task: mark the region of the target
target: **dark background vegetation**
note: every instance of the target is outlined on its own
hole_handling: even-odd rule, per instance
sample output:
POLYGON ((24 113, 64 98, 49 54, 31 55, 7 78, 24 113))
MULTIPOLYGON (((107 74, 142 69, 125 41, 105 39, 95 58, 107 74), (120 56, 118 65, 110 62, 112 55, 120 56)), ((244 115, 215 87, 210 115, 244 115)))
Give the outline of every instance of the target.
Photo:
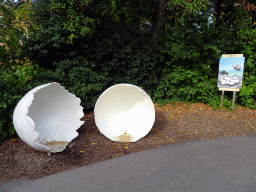
MULTIPOLYGON (((172 101, 201 102, 217 108, 220 106, 221 94, 217 87, 219 60, 222 54, 244 54, 245 64, 242 89, 236 94, 236 103, 254 109, 256 108, 256 70, 255 65, 256 9, 253 1, 233 0, 226 1, 208 0, 145 0, 141 1, 107 0, 98 1, 88 0, 38 0, 31 2, 18 1, 16 4, 12 1, 5 2, 1 1, 1 12, 3 16, 1 20, 1 42, 6 43, 0 46, 1 51, 0 88, 0 139, 13 135, 15 131, 12 120, 13 111, 19 100, 30 90, 42 84, 57 82, 81 99, 81 104, 85 111, 91 111, 101 93, 110 86, 121 83, 130 83, 138 86, 145 90, 155 103, 163 104, 172 101), (14 27, 13 21, 17 20, 17 12, 28 13, 28 18, 20 25, 20 30, 14 27), (25 35, 25 27, 29 31, 29 35, 25 35), (212 22, 208 21, 211 16, 212 22)), ((230 109, 232 105, 232 92, 226 91, 223 106, 230 109)))

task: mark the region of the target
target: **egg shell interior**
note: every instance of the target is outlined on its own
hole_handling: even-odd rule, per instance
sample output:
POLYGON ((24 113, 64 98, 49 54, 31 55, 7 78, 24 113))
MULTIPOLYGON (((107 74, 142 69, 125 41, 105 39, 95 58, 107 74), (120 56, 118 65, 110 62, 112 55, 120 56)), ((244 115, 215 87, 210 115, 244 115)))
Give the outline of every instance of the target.
POLYGON ((138 141, 142 137, 146 136, 151 129, 154 123, 155 119, 155 112, 154 105, 151 99, 145 91, 138 87, 134 85, 128 84, 119 84, 111 87, 104 91, 98 99, 95 106, 94 112, 95 118, 95 122, 101 133, 111 140, 121 142, 134 142, 138 141))
POLYGON ((78 136, 77 129, 85 122, 80 120, 84 115, 83 108, 80 104, 81 100, 74 95, 68 92, 65 88, 54 82, 36 87, 27 93, 18 103, 14 111, 13 120, 15 129, 20 138, 26 143, 35 149, 45 152, 60 152, 64 150, 68 144, 71 141, 78 136))

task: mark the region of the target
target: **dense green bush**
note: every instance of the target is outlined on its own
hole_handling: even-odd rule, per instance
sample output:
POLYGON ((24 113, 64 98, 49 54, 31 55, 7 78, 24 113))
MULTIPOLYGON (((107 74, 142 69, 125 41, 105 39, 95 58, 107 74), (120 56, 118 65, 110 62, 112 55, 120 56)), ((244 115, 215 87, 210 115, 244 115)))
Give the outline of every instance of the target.
MULTIPOLYGON (((167 21, 165 33, 161 38, 162 43, 160 48, 161 54, 161 60, 164 64, 163 75, 157 89, 154 94, 153 100, 160 103, 166 100, 178 99, 183 101, 196 102, 202 102, 214 106, 220 106, 222 92, 218 90, 217 85, 219 59, 222 54, 236 54, 243 53, 246 60, 246 66, 244 71, 243 86, 236 96, 236 102, 252 108, 256 108, 256 104, 253 98, 256 98, 255 83, 256 76, 254 63, 255 47, 253 39, 255 38, 255 32, 251 30, 251 25, 250 20, 245 11, 238 7, 235 13, 226 14, 223 19, 229 19, 229 22, 222 22, 227 24, 223 24, 216 28, 216 20, 208 26, 208 18, 211 13, 209 10, 211 7, 194 5, 175 0, 170 3, 176 4, 172 8, 178 9, 181 14, 175 21, 175 25, 167 21), (201 14, 196 14, 186 15, 188 8, 198 10, 200 10, 201 14), (244 17, 239 16, 243 11, 244 17), (182 10, 185 12, 182 16, 182 10), (235 23, 238 19, 240 21, 235 23), (232 22, 232 31, 231 25, 232 22)), ((233 92, 226 91, 223 106, 232 107, 231 100, 233 92)), ((174 9, 169 12, 177 12, 174 9)))
POLYGON ((5 138, 6 136, 10 136, 14 134, 15 130, 13 124, 13 113, 16 106, 19 101, 26 93, 32 89, 32 87, 27 85, 28 81, 31 81, 31 78, 27 79, 27 75, 31 76, 32 77, 39 74, 38 73, 45 71, 43 69, 39 69, 29 68, 25 66, 24 66, 20 69, 13 70, 10 73, 11 69, 12 68, 7 68, 5 69, 1 68, 0 71, 0 91, 1 89, 0 96, 1 100, 0 101, 0 118, 1 116, 0 123, 0 142, 1 144, 1 140, 5 138))
POLYGON ((2 16, 1 21, 2 25, 1 27, 0 58, 1 65, 0 72, 0 136, 0 142, 7 136, 12 136, 15 131, 12 120, 13 114, 14 109, 18 102, 20 98, 22 98, 25 93, 32 88, 27 86, 27 82, 31 80, 33 76, 38 74, 41 70, 38 70, 38 64, 34 66, 30 60, 26 57, 24 57, 23 50, 22 41, 18 37, 19 35, 24 33, 26 34, 31 31, 24 30, 23 19, 27 21, 27 11, 30 5, 26 4, 21 8, 16 9, 12 7, 5 8, 1 7, 2 11, 4 10, 3 18, 2 16), (3 27, 4 25, 9 27, 3 27), (22 18, 19 16, 22 15, 22 18))
POLYGON ((32 59, 32 60, 37 61, 38 65, 42 68, 56 70, 56 68, 52 63, 56 61, 62 61, 66 59, 67 54, 69 58, 74 53, 69 50, 73 47, 73 43, 81 37, 85 40, 90 38, 94 33, 97 26, 101 19, 103 10, 108 13, 109 6, 111 8, 111 2, 107 0, 103 0, 99 2, 95 1, 88 1, 90 2, 68 0, 64 2, 59 0, 39 0, 34 4, 32 6, 32 14, 29 16, 32 18, 33 24, 29 27, 32 28, 34 24, 39 22, 40 26, 35 33, 29 34, 28 38, 24 35, 20 36, 24 45, 26 48, 24 53, 32 59))
POLYGON ((128 24, 115 22, 107 18, 97 26, 95 34, 88 40, 87 38, 81 38, 73 43, 74 45, 64 52, 56 52, 56 54, 63 54, 63 60, 56 61, 52 64, 56 67, 56 70, 47 70, 33 79, 34 84, 33 86, 50 82, 58 82, 70 92, 74 94, 81 99, 81 105, 85 108, 93 107, 101 93, 106 89, 115 84, 124 83, 130 83, 138 86, 142 88, 151 96, 158 83, 158 80, 161 76, 161 65, 159 65, 159 60, 157 51, 157 43, 150 40, 150 38, 141 31, 128 24), (68 51, 71 55, 66 55, 68 51))
POLYGON ((244 71, 243 84, 243 86, 239 93, 240 99, 242 104, 253 109, 256 109, 256 99, 255 101, 256 95, 256 69, 255 65, 256 61, 255 57, 256 43, 256 29, 245 28, 240 30, 239 29, 238 34, 237 41, 235 42, 238 46, 242 47, 241 53, 243 54, 246 59, 246 71, 244 71))
MULTIPOLYGON (((14 133, 12 118, 14 108, 19 100, 30 90, 37 86, 51 82, 57 82, 81 99, 81 105, 86 109, 93 108, 100 94, 106 89, 115 84, 124 83, 129 83, 139 86, 147 92, 154 102, 164 103, 168 101, 199 102, 207 103, 215 108, 220 107, 221 93, 217 87, 219 60, 222 54, 244 54, 246 61, 243 80, 243 86, 236 96, 236 102, 255 109, 256 105, 254 98, 256 98, 255 39, 256 31, 252 29, 250 18, 241 9, 237 8, 234 13, 226 14, 222 19, 224 24, 217 27, 215 21, 208 26, 208 17, 211 13, 203 0, 202 6, 191 4, 178 0, 173 0, 168 14, 176 17, 175 22, 167 21, 164 32, 157 40, 153 41, 135 26, 125 23, 115 22, 108 16, 99 17, 99 12, 96 20, 91 22, 90 29, 93 33, 85 37, 77 35, 73 40, 73 45, 67 44, 68 37, 72 36, 68 30, 63 30, 62 16, 56 11, 49 11, 47 1, 42 1, 40 6, 35 8, 36 18, 43 27, 26 37, 22 38, 25 48, 25 54, 38 63, 40 67, 46 69, 41 71, 24 68, 13 73, 1 70, 0 75, 1 100, 0 105, 0 134, 1 138, 14 133), (188 8, 195 14, 186 15, 188 8), (31 81, 27 79, 27 75, 33 77, 31 81), (182 14, 175 16, 176 11, 182 14), (228 23, 223 21, 230 19, 228 23), (232 22, 232 30, 229 29, 232 22), (192 23, 197 23, 197 26, 192 23)), ((232 92, 225 92, 223 107, 232 108, 232 92)), ((62 9, 61 7, 56 5, 55 9, 62 9)))
POLYGON ((94 28, 95 32, 91 38, 84 37, 74 40, 74 45, 66 44, 66 42, 69 32, 62 30, 61 27, 60 17, 57 13, 49 12, 46 7, 47 3, 41 2, 43 9, 34 12, 43 14, 46 20, 40 23, 43 26, 33 33, 28 34, 30 38, 18 36, 22 41, 24 45, 24 55, 30 58, 33 62, 38 63, 41 68, 46 69, 38 72, 25 68, 23 70, 8 72, 4 70, 0 72, 3 84, 1 88, 4 94, 1 101, 1 113, 3 118, 1 118, 1 138, 5 137, 7 133, 12 134, 14 131, 12 120, 13 110, 19 100, 30 90, 40 85, 52 82, 58 82, 70 92, 74 94, 81 99, 81 104, 85 110, 94 107, 97 99, 104 90, 115 84, 122 83, 131 83, 143 88, 150 96, 156 87, 158 78, 161 76, 161 67, 158 62, 157 44, 151 41, 149 37, 139 30, 138 27, 123 23, 119 23, 112 21, 111 17, 101 17, 102 21, 94 28), (32 80, 27 82, 27 76, 31 76, 32 80), (22 84, 15 84, 18 80, 22 84), (29 73, 34 73, 34 76, 29 73))
MULTIPOLYGON (((160 49, 161 51, 161 62, 166 63, 163 72, 164 73, 154 96, 154 100, 169 99, 172 97, 177 97, 181 100, 186 100, 194 102, 200 101, 205 103, 210 98, 216 97, 218 95, 217 82, 217 78, 216 74, 218 69, 218 60, 221 56, 221 51, 217 45, 214 36, 214 32, 207 27, 207 16, 205 17, 198 14, 196 18, 192 17, 184 18, 184 20, 176 23, 174 27, 167 23, 165 33, 161 38, 163 43, 160 49), (196 27, 193 23, 198 23, 201 28, 196 27)), ((202 15, 207 14, 206 11, 202 15)))

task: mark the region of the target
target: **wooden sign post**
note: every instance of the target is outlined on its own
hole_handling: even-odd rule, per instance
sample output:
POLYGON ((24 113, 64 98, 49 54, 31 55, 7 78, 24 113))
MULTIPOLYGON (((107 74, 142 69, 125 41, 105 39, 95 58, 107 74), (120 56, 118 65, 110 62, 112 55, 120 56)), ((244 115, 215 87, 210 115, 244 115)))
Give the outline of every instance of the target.
POLYGON ((223 54, 221 59, 220 57, 220 61, 219 72, 217 87, 219 87, 219 90, 222 90, 221 102, 221 106, 222 108, 223 102, 224 92, 227 91, 233 91, 233 97, 232 108, 234 111, 235 96, 237 91, 238 92, 239 92, 242 86, 242 81, 244 65, 244 59, 243 54, 223 54))
POLYGON ((234 110, 235 96, 237 91, 238 93, 240 90, 241 89, 236 89, 228 88, 230 89, 226 88, 219 88, 219 90, 222 90, 221 103, 221 108, 222 108, 224 93, 226 91, 233 91, 233 95, 232 108, 234 110))

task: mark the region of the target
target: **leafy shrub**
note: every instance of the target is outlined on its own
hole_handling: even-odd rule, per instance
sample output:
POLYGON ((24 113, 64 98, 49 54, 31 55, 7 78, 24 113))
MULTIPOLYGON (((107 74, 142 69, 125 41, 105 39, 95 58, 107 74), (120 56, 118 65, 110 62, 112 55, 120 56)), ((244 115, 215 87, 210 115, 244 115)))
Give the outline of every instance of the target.
POLYGON ((73 43, 75 44, 64 51, 57 51, 52 54, 61 55, 62 53, 62 60, 55 60, 53 63, 55 70, 48 69, 33 79, 34 85, 31 87, 50 82, 58 82, 70 92, 74 94, 81 99, 81 105, 86 109, 94 106, 101 93, 106 89, 115 84, 124 83, 130 83, 138 86, 142 88, 151 96, 156 87, 162 71, 157 52, 157 43, 152 41, 149 37, 135 27, 125 23, 119 23, 107 18, 96 27, 95 34, 89 39, 83 37, 73 43))
MULTIPOLYGON (((160 54, 161 60, 164 64, 162 77, 154 94, 153 100, 159 103, 165 100, 170 100, 178 98, 183 101, 201 102, 215 106, 220 105, 221 99, 221 91, 218 90, 217 84, 219 60, 222 54, 232 54, 243 53, 246 58, 246 64, 243 81, 243 86, 236 96, 236 102, 244 104, 252 108, 256 106, 253 98, 256 98, 256 94, 254 90, 255 86, 255 78, 256 76, 254 63, 255 53, 254 55, 255 45, 254 40, 256 32, 251 29, 251 21, 245 11, 240 8, 235 9, 236 13, 226 13, 224 19, 230 19, 222 23, 226 23, 216 27, 216 20, 212 24, 208 24, 208 18, 211 14, 210 7, 204 6, 205 1, 200 4, 191 4, 184 1, 173 0, 169 4, 173 5, 169 7, 171 13, 175 12, 179 13, 178 17, 171 15, 170 20, 174 18, 175 22, 168 21, 166 24, 166 29, 164 34, 161 38, 160 54), (186 12, 190 10, 196 10, 202 14, 195 14, 195 11, 189 15, 186 12), (242 12, 244 17, 240 16, 242 12), (231 28, 230 23, 232 23, 232 31, 231 28), (248 74, 250 70, 250 76, 248 74)), ((232 106, 232 98, 233 92, 226 91, 223 106, 229 108, 232 106)))
POLYGON ((138 27, 113 22, 110 18, 103 21, 94 30, 98 32, 90 38, 84 37, 76 40, 73 45, 66 44, 66 40, 70 34, 68 31, 62 30, 62 24, 59 16, 56 11, 49 11, 46 3, 40 1, 40 5, 35 13, 39 13, 44 15, 35 17, 41 26, 35 32, 21 36, 17 35, 17 39, 21 38, 24 46, 24 54, 41 67, 45 69, 40 72, 35 72, 23 66, 18 66, 14 69, 9 68, 1 71, 1 77, 2 87, 5 93, 2 98, 0 110, 3 115, 1 121, 1 138, 4 138, 8 133, 12 134, 14 130, 12 122, 12 117, 13 111, 19 100, 30 90, 40 85, 52 82, 58 82, 70 92, 74 94, 82 100, 81 104, 85 109, 92 109, 101 93, 110 86, 120 83, 132 83, 139 86, 151 94, 157 81, 156 75, 162 71, 156 69, 157 63, 157 55, 154 50, 156 45, 152 43, 149 37, 144 35, 141 31, 136 31, 138 27), (43 9, 39 10, 41 5, 43 9), (45 18, 45 20, 39 20, 45 18))
MULTIPOLYGON (((40 23, 44 26, 32 34, 30 34, 30 38, 23 37, 24 44, 26 49, 26 54, 39 63, 40 67, 46 68, 39 73, 20 66, 15 73, 0 71, 0 88, 5 91, 1 95, 0 114, 2 118, 0 122, 0 134, 1 138, 13 133, 12 116, 14 108, 21 97, 28 91, 39 85, 51 82, 57 82, 81 99, 81 105, 86 109, 92 109, 101 93, 110 86, 121 83, 131 83, 144 89, 155 102, 162 103, 178 101, 195 102, 203 102, 218 108, 221 101, 221 92, 217 87, 219 60, 222 54, 233 54, 242 53, 247 57, 242 89, 237 93, 236 102, 240 102, 249 108, 256 108, 255 100, 256 96, 255 48, 255 30, 250 30, 251 27, 244 27, 234 23, 233 32, 229 26, 222 25, 219 28, 215 27, 215 22, 209 26, 207 25, 209 13, 207 7, 197 8, 203 13, 190 17, 184 16, 176 20, 174 27, 171 22, 166 24, 166 30, 160 38, 155 41, 151 41, 150 37, 144 34, 135 26, 125 23, 114 22, 109 17, 104 17, 94 26, 90 26, 94 32, 90 38, 77 36, 72 46, 66 43, 70 33, 62 29, 61 16, 46 9, 41 10, 42 17, 35 17, 38 19, 49 18, 40 23), (200 28, 192 24, 197 23, 200 28), (21 84, 16 85, 17 81, 21 84)), ((232 92, 225 92, 223 106, 230 109, 232 105, 232 92)), ((191 4, 179 4, 180 0, 173 0, 172 3, 176 3, 175 7, 181 6, 182 10, 187 11, 182 6, 190 6, 190 10, 197 9, 191 4)), ((250 21, 239 22, 245 24, 250 21)))
POLYGON ((37 75, 42 70, 38 70, 38 65, 33 66, 31 61, 26 57, 24 55, 23 50, 23 46, 22 42, 19 37, 22 33, 28 34, 29 32, 24 25, 24 21, 28 20, 27 16, 27 12, 29 8, 29 4, 24 4, 26 5, 22 5, 22 9, 15 9, 15 13, 13 7, 4 9, 5 14, 1 20, 5 25, 9 26, 1 29, 0 57, 1 64, 0 75, 0 117, 1 115, 0 124, 0 141, 7 136, 11 136, 15 131, 12 118, 14 109, 18 102, 31 87, 28 87, 26 83, 32 79, 34 75, 37 75))
POLYGON ((239 34, 236 42, 235 42, 237 46, 239 46, 242 48, 241 53, 245 55, 243 56, 246 58, 244 74, 243 79, 243 84, 242 88, 239 93, 240 99, 239 99, 241 103, 247 107, 254 109, 256 109, 256 101, 254 100, 256 97, 256 70, 255 65, 256 61, 255 59, 256 41, 255 36, 256 38, 256 29, 253 30, 249 28, 240 29, 240 30, 236 32, 239 34))
POLYGON ((37 60, 39 67, 47 69, 56 70, 56 68, 52 62, 65 60, 65 54, 74 54, 69 51, 73 46, 75 41, 81 38, 88 39, 93 35, 99 22, 104 15, 108 15, 108 13, 111 9, 111 2, 107 0, 97 1, 87 1, 89 2, 68 0, 64 2, 59 0, 38 0, 37 3, 33 4, 31 10, 33 11, 30 15, 32 22, 31 28, 35 23, 39 23, 41 27, 37 27, 37 32, 29 34, 28 38, 24 35, 20 37, 27 48, 25 52, 33 61, 37 60))
POLYGON ((0 101, 0 141, 6 137, 6 136, 10 136, 14 134, 15 130, 13 124, 13 113, 16 106, 18 102, 27 92, 31 90, 32 87, 27 85, 28 81, 30 81, 33 76, 36 75, 41 72, 45 70, 41 69, 34 69, 34 67, 29 68, 25 66, 21 67, 17 65, 17 69, 11 71, 11 67, 6 69, 2 68, 0 70, 0 90, 1 88, 0 96, 1 100, 0 101))
POLYGON ((248 87, 245 85, 244 84, 241 90, 240 89, 240 94, 239 94, 241 98, 242 102, 242 104, 243 104, 247 107, 254 109, 256 109, 256 103, 255 99, 256 93, 256 82, 255 80, 256 78, 254 78, 254 82, 252 85, 252 83, 248 85, 248 87))
POLYGON ((199 101, 206 102, 211 98, 218 96, 218 90, 216 86, 217 82, 217 78, 218 60, 221 55, 221 51, 215 42, 210 38, 215 32, 206 27, 199 29, 190 23, 199 21, 201 25, 208 22, 206 18, 199 15, 195 20, 191 18, 183 21, 186 24, 179 23, 174 27, 167 23, 165 34, 161 37, 162 45, 160 48, 161 54, 161 62, 165 63, 163 71, 163 75, 158 87, 154 95, 154 100, 165 99, 172 97, 177 97, 182 100, 186 100, 195 102, 199 101), (205 31, 203 33, 199 31, 205 31))

